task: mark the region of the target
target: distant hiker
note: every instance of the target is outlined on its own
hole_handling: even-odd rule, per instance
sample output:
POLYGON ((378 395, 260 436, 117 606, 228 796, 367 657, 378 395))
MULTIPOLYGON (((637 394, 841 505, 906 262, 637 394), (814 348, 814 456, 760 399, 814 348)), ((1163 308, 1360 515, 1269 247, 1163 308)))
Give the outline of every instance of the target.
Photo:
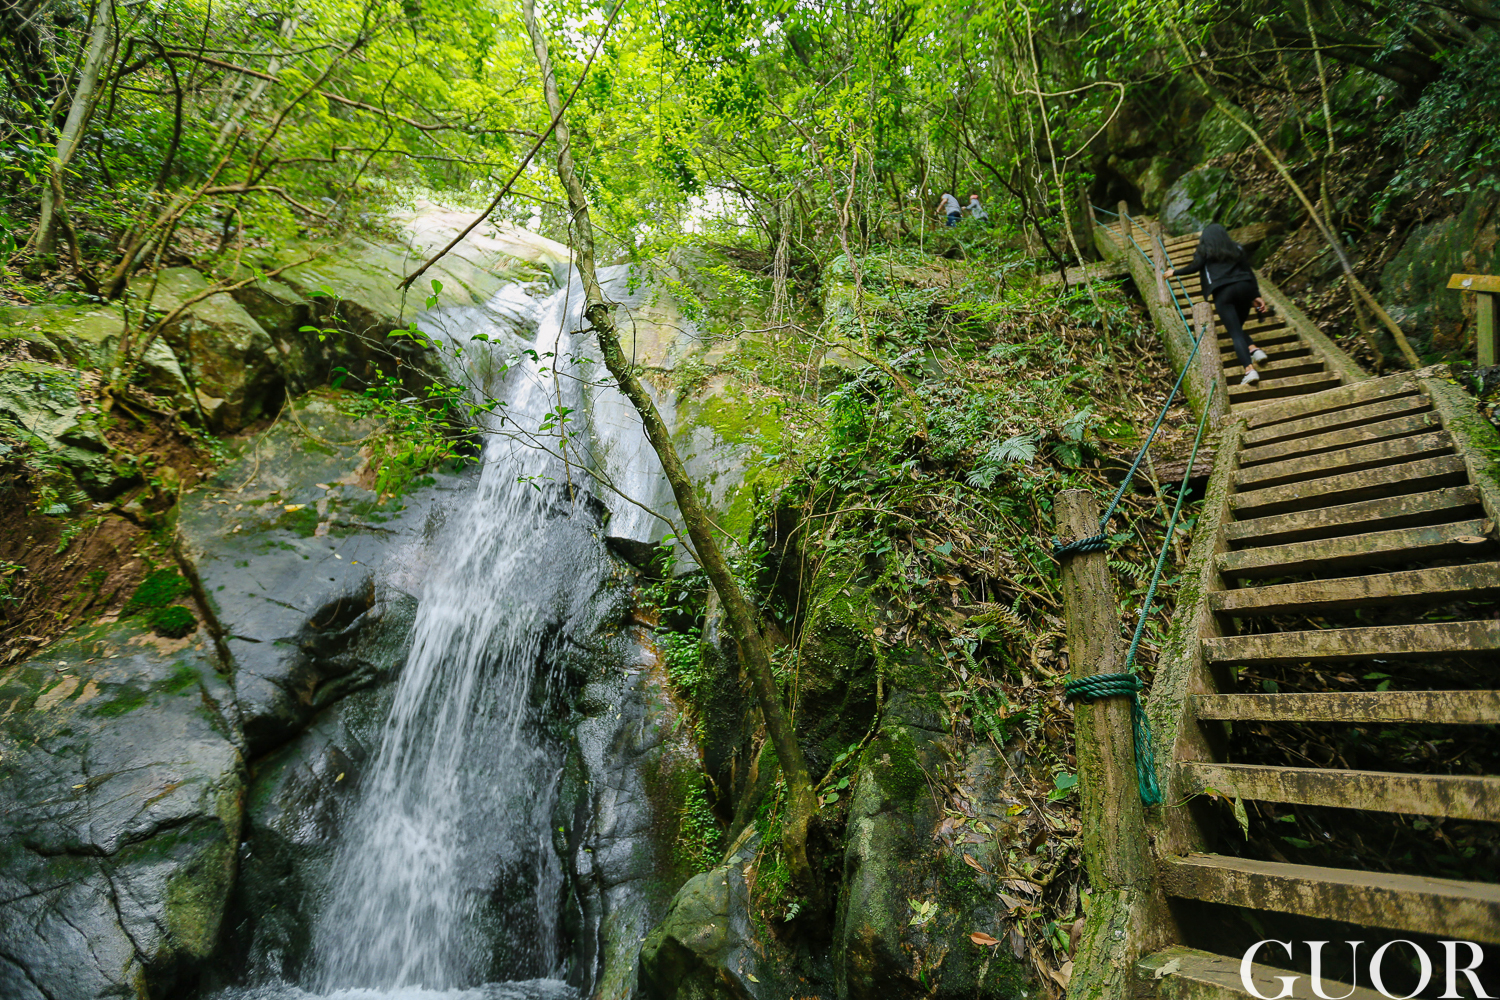
POLYGON ((1252 306, 1262 314, 1268 308, 1260 293, 1257 280, 1244 248, 1232 240, 1223 224, 1211 223, 1203 229, 1191 264, 1181 269, 1168 268, 1164 273, 1168 277, 1202 272, 1203 299, 1213 301, 1217 312, 1231 336, 1236 355, 1244 370, 1241 385, 1255 385, 1261 378, 1253 365, 1267 361, 1267 354, 1251 342, 1242 326, 1252 306))
POLYGON ((950 193, 942 193, 938 208, 939 212, 946 215, 946 226, 955 227, 961 219, 962 208, 955 196, 950 193))
POLYGON ((970 218, 977 221, 987 221, 988 217, 987 213, 980 202, 979 195, 972 191, 969 197, 969 201, 968 210, 970 218))

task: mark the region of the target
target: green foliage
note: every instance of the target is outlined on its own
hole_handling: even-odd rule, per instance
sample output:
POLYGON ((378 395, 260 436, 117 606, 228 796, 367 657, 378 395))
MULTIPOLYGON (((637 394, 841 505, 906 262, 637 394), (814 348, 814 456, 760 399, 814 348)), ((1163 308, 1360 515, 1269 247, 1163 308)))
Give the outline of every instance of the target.
POLYGON ((196 628, 196 618, 190 610, 174 603, 191 592, 191 587, 177 570, 164 568, 152 572, 141 582, 122 608, 121 616, 140 615, 156 633, 172 638, 180 638, 196 628))
POLYGON ((122 609, 122 615, 131 615, 151 610, 164 608, 192 591, 187 580, 175 569, 163 568, 149 573, 137 587, 122 609))
POLYGON ((182 638, 197 628, 197 620, 191 611, 179 604, 164 608, 155 609, 147 613, 146 618, 148 623, 157 634, 171 638, 182 638))
POLYGON ((689 788, 682 804, 675 850, 676 863, 693 874, 706 871, 718 863, 722 854, 723 833, 713 812, 707 788, 701 780, 696 780, 689 788))

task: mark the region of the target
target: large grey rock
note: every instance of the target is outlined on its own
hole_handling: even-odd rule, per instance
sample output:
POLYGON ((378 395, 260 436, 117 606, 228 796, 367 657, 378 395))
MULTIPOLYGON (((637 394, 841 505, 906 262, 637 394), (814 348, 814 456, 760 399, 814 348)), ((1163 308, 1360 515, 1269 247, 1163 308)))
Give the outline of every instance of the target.
POLYGON ((745 865, 754 855, 750 848, 731 858, 730 862, 693 877, 679 890, 666 917, 653 928, 642 947, 638 995, 656 1000, 759 1000, 788 994, 784 977, 762 960, 751 918, 750 894, 744 878, 745 865))
MULTIPOLYGON (((1459 213, 1416 227, 1381 273, 1380 300, 1394 320, 1399 324, 1417 352, 1432 361, 1457 358, 1472 347, 1476 296, 1446 289, 1452 273, 1490 274, 1500 266, 1496 250, 1500 240, 1500 192, 1481 191, 1470 194, 1459 213)), ((1375 323, 1376 335, 1384 340, 1383 349, 1393 359, 1400 356, 1388 335, 1375 323)))
POLYGON ((182 498, 178 523, 180 550, 195 569, 231 667, 249 752, 257 756, 291 737, 322 709, 352 691, 377 682, 405 658, 379 623, 400 591, 417 592, 423 571, 421 542, 431 513, 440 513, 473 485, 471 478, 445 477, 406 500, 384 502, 361 484, 362 444, 378 425, 343 413, 352 397, 329 390, 288 403, 286 418, 266 433, 246 437, 240 459, 182 498))
POLYGON ((675 826, 684 784, 698 773, 696 758, 662 673, 660 660, 642 629, 632 628, 607 643, 607 655, 596 659, 576 702, 583 715, 573 729, 573 741, 556 806, 557 851, 566 859, 570 900, 565 912, 569 934, 576 942, 575 985, 589 989, 596 1000, 622 1000, 633 992, 637 955, 649 929, 659 921, 682 878, 674 853, 675 826))
POLYGON ((217 428, 234 429, 271 414, 266 412, 283 379, 269 333, 225 291, 193 301, 210 287, 207 277, 191 267, 166 268, 151 277, 151 307, 172 318, 161 334, 180 359, 186 359, 201 396, 201 402, 217 428))
POLYGON ((5 674, 0 699, 8 706, 0 724, 0 995, 21 1000, 157 997, 194 978, 215 947, 234 871, 244 767, 229 706, 233 693, 213 666, 205 636, 162 641, 129 622, 83 629, 5 674))
POLYGON ((1231 226, 1231 213, 1238 202, 1238 191, 1228 171, 1222 168, 1202 167, 1188 172, 1177 179, 1166 193, 1161 205, 1161 221, 1169 234, 1180 235, 1199 231, 1211 221, 1231 226))
MULTIPOLYGON (((361 777, 378 745, 389 702, 389 687, 360 690, 322 711, 309 726, 288 743, 255 761, 246 794, 242 842, 239 848, 239 875, 229 904, 218 960, 206 986, 220 986, 235 980, 253 983, 299 981, 310 965, 313 925, 348 811, 354 805, 361 777)), ((388 614, 385 626, 394 629, 408 622, 413 609, 407 605, 388 614)))
MULTIPOLYGON (((976 797, 1003 810, 983 817, 997 834, 950 852, 934 846, 934 832, 941 818, 929 789, 927 775, 944 773, 946 727, 938 706, 929 698, 899 692, 888 703, 880 730, 863 755, 847 825, 842 891, 833 948, 839 996, 851 1000, 900 997, 972 998, 1020 998, 1036 991, 1016 964, 1007 957, 973 944, 968 934, 979 929, 999 936, 1004 909, 994 876, 978 876, 961 858, 966 852, 989 871, 1001 866, 1008 829, 1017 824, 1003 814, 1006 797, 995 787, 976 797), (912 899, 935 907, 924 922, 913 909, 912 899)), ((979 761, 978 773, 993 782, 1006 770, 1000 761, 979 761)))

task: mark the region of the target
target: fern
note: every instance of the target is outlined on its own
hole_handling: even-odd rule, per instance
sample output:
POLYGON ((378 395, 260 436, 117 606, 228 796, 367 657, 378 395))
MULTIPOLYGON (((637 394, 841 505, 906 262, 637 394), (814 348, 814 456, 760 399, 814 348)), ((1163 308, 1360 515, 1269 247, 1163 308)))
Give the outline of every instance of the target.
POLYGON ((995 602, 986 602, 979 605, 981 611, 968 619, 968 624, 974 626, 994 626, 1012 637, 1030 641, 1033 637, 1028 624, 1013 608, 995 602))
POLYGON ((985 462, 997 464, 1012 462, 1027 463, 1034 459, 1037 453, 1038 437, 1037 433, 1025 433, 1010 437, 1003 441, 991 446, 985 457, 985 462))
POLYGON ((1138 582, 1144 581, 1149 574, 1145 567, 1124 560, 1110 559, 1107 564, 1114 572, 1138 582))

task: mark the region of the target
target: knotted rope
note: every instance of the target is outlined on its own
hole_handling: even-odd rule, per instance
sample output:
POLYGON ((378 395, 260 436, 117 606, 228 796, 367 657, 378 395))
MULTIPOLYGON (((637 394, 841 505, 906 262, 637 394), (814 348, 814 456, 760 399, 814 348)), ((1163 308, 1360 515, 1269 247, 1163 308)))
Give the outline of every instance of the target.
MULTIPOLYGON (((1067 682, 1064 691, 1069 700, 1092 701, 1110 697, 1127 696, 1131 698, 1133 738, 1137 769, 1138 789, 1143 805, 1149 807, 1160 803, 1162 798, 1154 764, 1155 751, 1148 720, 1140 701, 1141 680, 1134 672, 1136 657, 1176 529, 1197 455, 1207 424, 1217 386, 1216 382, 1211 384, 1209 395, 1198 423, 1194 441, 1165 534, 1125 660, 1124 672, 1089 676, 1067 682)), ((1103 545, 1094 544, 1104 536, 1096 535, 1064 546, 1054 546, 1054 554, 1061 548, 1073 551, 1099 551, 1107 547, 1107 539, 1103 545)), ((1118 492, 1110 512, 1121 496, 1118 492)))
POLYGON ((1142 706, 1139 694, 1142 686, 1139 676, 1131 673, 1112 673, 1095 675, 1067 682, 1064 695, 1071 701, 1091 702, 1112 697, 1129 697, 1131 701, 1134 750, 1137 764, 1138 791, 1143 805, 1147 807, 1159 804, 1163 799, 1154 765, 1155 753, 1149 722, 1142 706))

